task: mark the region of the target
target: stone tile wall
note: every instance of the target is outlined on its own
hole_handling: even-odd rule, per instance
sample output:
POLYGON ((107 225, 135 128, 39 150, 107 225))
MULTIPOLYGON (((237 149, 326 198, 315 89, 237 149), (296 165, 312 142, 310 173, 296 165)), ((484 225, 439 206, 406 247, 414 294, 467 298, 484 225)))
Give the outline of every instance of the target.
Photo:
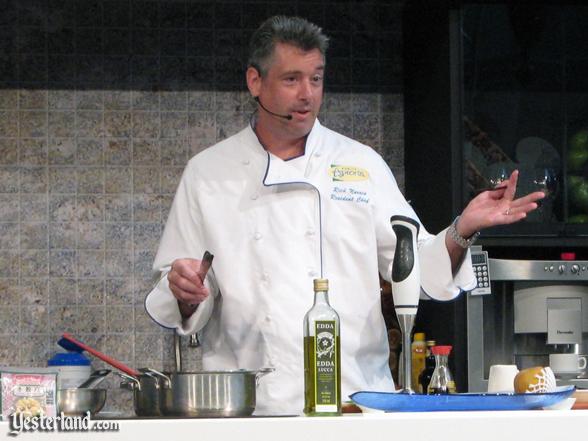
MULTIPOLYGON (((263 18, 278 13, 302 15, 321 25, 332 38, 327 67, 327 89, 321 119, 326 126, 373 146, 386 158, 402 187, 404 181, 400 47, 402 1, 222 1, 170 1, 0 0, 0 365, 43 366, 56 349, 55 342, 63 331, 130 365, 169 369, 173 360, 172 335, 152 322, 144 313, 143 300, 151 285, 150 269, 171 201, 184 166, 191 156, 244 127, 254 107, 244 86, 244 60, 248 37, 263 18)), ((132 412, 130 393, 117 388, 117 379, 110 378, 108 408, 132 412)), ((198 369, 199 351, 189 348, 184 351, 187 368, 198 369)))

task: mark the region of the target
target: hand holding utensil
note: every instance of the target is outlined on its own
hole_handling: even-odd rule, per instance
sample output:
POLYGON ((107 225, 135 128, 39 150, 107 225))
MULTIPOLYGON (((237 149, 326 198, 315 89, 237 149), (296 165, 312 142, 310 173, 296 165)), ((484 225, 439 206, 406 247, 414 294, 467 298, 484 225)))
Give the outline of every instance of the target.
MULTIPOLYGON (((211 265, 214 256, 206 250, 201 261, 191 258, 176 259, 172 264, 171 269, 167 276, 170 289, 180 304, 180 309, 183 306, 188 308, 192 305, 197 305, 206 299, 209 293, 204 284, 205 277, 211 265)), ((185 312, 190 313, 190 311, 185 312)))

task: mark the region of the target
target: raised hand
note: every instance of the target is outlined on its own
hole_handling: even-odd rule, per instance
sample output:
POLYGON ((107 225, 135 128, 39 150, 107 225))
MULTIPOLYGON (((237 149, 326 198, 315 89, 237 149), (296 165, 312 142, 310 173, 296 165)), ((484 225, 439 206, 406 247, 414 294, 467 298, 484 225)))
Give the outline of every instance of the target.
POLYGON ((529 212, 535 210, 538 206, 537 202, 545 197, 545 193, 541 191, 530 193, 514 200, 516 189, 519 174, 518 170, 513 171, 508 180, 501 182, 500 188, 488 190, 481 193, 470 201, 462 213, 457 226, 458 233, 463 237, 469 237, 476 232, 489 227, 506 224, 511 224, 519 221, 525 218, 529 212))

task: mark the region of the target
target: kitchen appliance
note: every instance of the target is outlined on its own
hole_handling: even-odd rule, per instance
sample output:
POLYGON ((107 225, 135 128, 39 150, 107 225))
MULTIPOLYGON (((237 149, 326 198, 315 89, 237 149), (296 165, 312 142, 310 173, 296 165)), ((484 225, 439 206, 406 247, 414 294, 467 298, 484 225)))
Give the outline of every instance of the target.
MULTIPOLYGON (((467 294, 467 345, 468 385, 471 392, 486 392, 490 365, 498 364, 516 364, 519 370, 534 366, 549 366, 549 354, 568 353, 583 353, 588 347, 588 261, 550 260, 514 260, 489 258, 487 266, 490 278, 490 294, 477 294, 475 290, 467 294)), ((558 376, 558 384, 574 384, 579 387, 588 387, 588 379, 580 372, 570 376, 558 376)), ((481 247, 472 247, 472 259, 478 259, 482 252, 481 247)))
POLYGON ((391 283, 395 310, 403 337, 403 365, 404 381, 402 393, 414 394, 411 386, 412 363, 411 356, 411 334, 417 311, 421 287, 420 268, 416 241, 418 236, 419 224, 416 220, 403 216, 392 216, 390 221, 397 240, 392 268, 391 283))

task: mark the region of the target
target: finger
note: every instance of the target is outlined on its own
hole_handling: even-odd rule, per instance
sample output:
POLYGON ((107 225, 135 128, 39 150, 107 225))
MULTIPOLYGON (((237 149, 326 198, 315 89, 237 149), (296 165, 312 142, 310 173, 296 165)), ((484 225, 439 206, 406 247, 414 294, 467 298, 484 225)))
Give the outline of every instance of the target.
POLYGON ((514 198, 516 191, 517 184, 518 178, 519 173, 518 170, 514 170, 510 176, 507 183, 507 187, 504 192, 504 198, 512 201, 514 198))
POLYGON ((205 288, 201 281, 197 275, 195 281, 184 277, 176 271, 172 271, 168 276, 169 285, 173 284, 184 291, 196 294, 202 292, 205 288))
POLYGON ((194 260, 190 262, 180 262, 173 266, 173 271, 177 272, 180 276, 189 280, 195 284, 199 284, 202 285, 202 281, 199 276, 197 272, 200 266, 200 261, 194 260))
POLYGON ((194 301, 194 294, 188 292, 183 290, 176 285, 171 283, 170 284, 170 288, 175 298, 181 302, 188 304, 192 304, 194 301))
POLYGON ((531 202, 535 202, 544 198, 546 193, 542 192, 534 192, 520 198, 513 200, 510 205, 512 207, 516 207, 520 206, 525 205, 531 202))
POLYGON ((505 214, 503 217, 503 224, 509 224, 518 222, 523 219, 528 215, 524 212, 519 212, 517 213, 511 213, 507 215, 505 214))
POLYGON ((536 202, 532 202, 516 208, 515 211, 515 213, 528 213, 538 208, 538 204, 536 202))
POLYGON ((176 285, 170 284, 170 288, 175 297, 181 302, 187 304, 198 304, 204 301, 208 297, 208 293, 202 294, 196 294, 185 291, 180 288, 176 285))
POLYGON ((492 191, 487 191, 483 194, 487 195, 490 199, 497 200, 499 200, 503 198, 508 187, 507 185, 504 185, 498 189, 490 190, 492 191))
POLYGON ((511 206, 505 210, 502 214, 506 217, 513 216, 517 216, 521 214, 526 214, 538 208, 538 204, 535 202, 531 202, 526 204, 517 206, 511 206))

